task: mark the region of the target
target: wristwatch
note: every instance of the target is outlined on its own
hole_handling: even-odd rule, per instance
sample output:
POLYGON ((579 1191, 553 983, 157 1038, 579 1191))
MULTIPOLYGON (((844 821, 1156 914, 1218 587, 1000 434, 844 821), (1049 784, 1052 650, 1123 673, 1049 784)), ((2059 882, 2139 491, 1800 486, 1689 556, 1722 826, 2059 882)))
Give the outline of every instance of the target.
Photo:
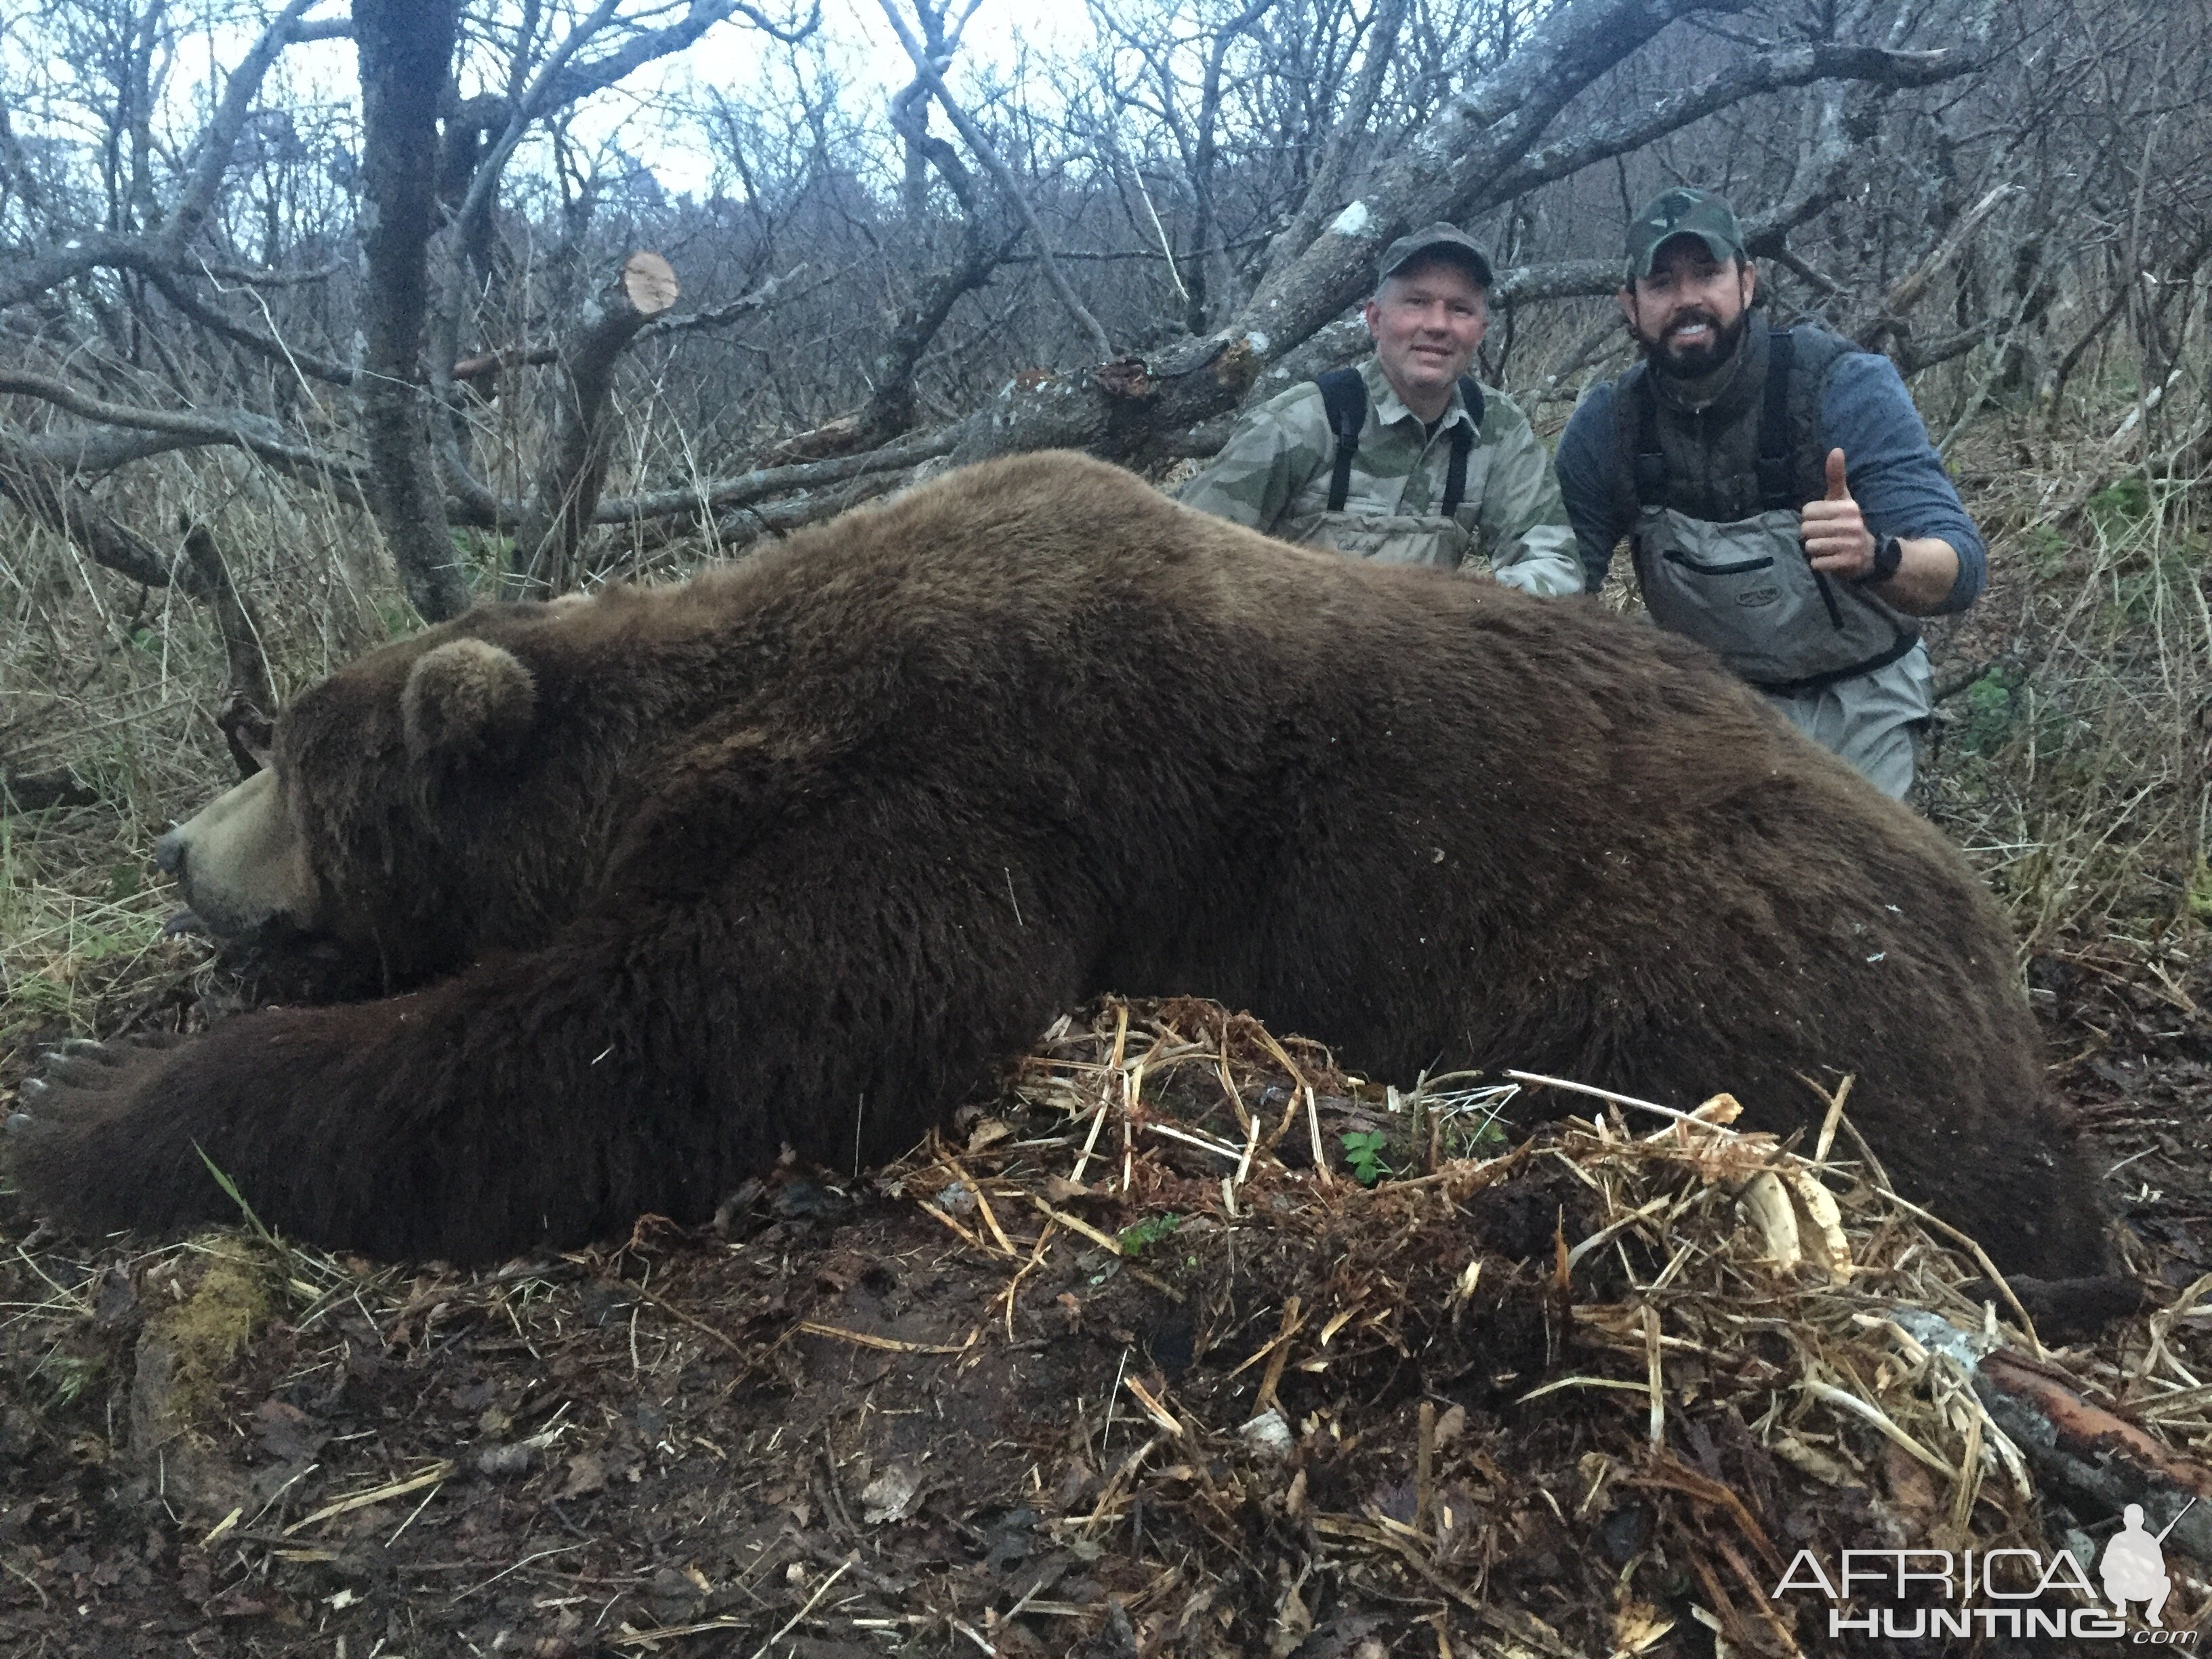
POLYGON ((1904 559, 1900 538, 1892 535, 1881 538, 1878 542, 1871 568, 1867 572, 1853 580, 1856 586, 1875 586, 1886 581, 1896 574, 1904 559))

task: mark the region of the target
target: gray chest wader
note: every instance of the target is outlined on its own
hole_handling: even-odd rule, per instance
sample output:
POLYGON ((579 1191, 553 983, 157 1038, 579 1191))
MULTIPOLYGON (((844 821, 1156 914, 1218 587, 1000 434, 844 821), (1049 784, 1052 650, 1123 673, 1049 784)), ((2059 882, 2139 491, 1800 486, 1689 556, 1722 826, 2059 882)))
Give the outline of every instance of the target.
POLYGON ((1366 386, 1357 368, 1331 371, 1316 378, 1334 441, 1333 470, 1326 512, 1308 516, 1297 526, 1293 539, 1380 562, 1417 564, 1457 569, 1474 547, 1474 538, 1455 517, 1465 497, 1469 458, 1483 416, 1484 401, 1480 386, 1471 378, 1461 378, 1457 386, 1469 421, 1453 427, 1444 490, 1437 513, 1422 514, 1347 513, 1354 463, 1367 411, 1366 386))
POLYGON ((1759 429, 1757 473, 1763 511, 1726 524, 1695 519, 1668 505, 1667 465, 1658 434, 1656 396, 1647 369, 1633 392, 1639 404, 1632 478, 1638 510, 1632 537, 1633 561, 1645 605, 1657 623, 1710 647, 1738 675, 1770 694, 1796 696, 1897 662, 1918 642, 1917 630, 1902 616, 1856 585, 1814 570, 1802 541, 1798 467, 1790 416, 1790 380, 1795 342, 1790 331, 1771 334, 1759 429))

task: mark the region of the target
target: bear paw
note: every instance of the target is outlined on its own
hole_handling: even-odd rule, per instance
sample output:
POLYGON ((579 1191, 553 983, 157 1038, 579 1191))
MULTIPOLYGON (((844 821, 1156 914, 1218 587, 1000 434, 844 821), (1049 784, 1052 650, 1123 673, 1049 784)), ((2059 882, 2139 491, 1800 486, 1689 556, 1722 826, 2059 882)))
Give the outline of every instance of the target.
POLYGON ((161 1032, 110 1041, 86 1038, 71 1038, 45 1051, 33 1073, 19 1086, 16 1108, 4 1121, 9 1139, 18 1144, 44 1130, 64 1128, 72 1119, 99 1115, 102 1102, 112 1103, 132 1092, 147 1074, 166 1063, 167 1053, 185 1040, 179 1034, 161 1032))
POLYGON ((106 1231, 131 1222, 131 1194, 142 1187, 149 1120, 142 1107, 149 1088, 173 1060, 182 1038, 165 1032, 115 1042, 75 1039, 46 1051, 33 1074, 20 1085, 15 1108, 6 1117, 0 1145, 22 1204, 45 1221, 81 1231, 106 1231))

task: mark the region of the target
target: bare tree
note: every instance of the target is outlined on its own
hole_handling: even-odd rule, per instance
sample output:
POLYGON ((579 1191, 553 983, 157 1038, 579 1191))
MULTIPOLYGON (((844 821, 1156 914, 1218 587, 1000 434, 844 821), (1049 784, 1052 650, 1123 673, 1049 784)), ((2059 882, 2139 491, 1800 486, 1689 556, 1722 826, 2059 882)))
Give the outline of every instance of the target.
POLYGON ((371 520, 415 610, 448 616, 489 585, 549 593, 689 545, 726 547, 813 519, 951 459, 1070 444, 1143 467, 1207 451, 1240 407, 1360 349, 1351 313, 1389 239, 1439 217, 1492 236, 1502 266, 1488 372, 1561 399, 1625 349, 1609 308, 1621 220, 1634 199, 1674 179, 1719 184, 1738 196, 1778 308, 1817 316, 1919 374, 1947 363, 1953 428, 1990 398, 2063 399, 2123 339, 2147 376, 2132 438, 2178 462, 2212 422, 2185 343, 2201 334, 2211 245, 2212 22, 2142 0, 1893 3, 1881 0, 1094 0, 1086 54, 984 65, 963 42, 979 0, 883 0, 912 76, 877 107, 844 85, 811 14, 773 15, 736 0, 546 8, 538 0, 360 0, 349 18, 285 3, 177 131, 179 21, 135 0, 64 0, 36 26, 90 68, 73 80, 0 82, 0 489, 118 574, 228 603, 174 530, 135 522, 119 481, 152 466, 250 465, 265 489, 304 488, 371 520), (688 52, 720 27, 758 70, 701 92, 690 115, 718 183, 704 198, 671 198, 603 112, 629 76, 688 52), (351 40, 359 108, 271 94, 295 48, 351 40))

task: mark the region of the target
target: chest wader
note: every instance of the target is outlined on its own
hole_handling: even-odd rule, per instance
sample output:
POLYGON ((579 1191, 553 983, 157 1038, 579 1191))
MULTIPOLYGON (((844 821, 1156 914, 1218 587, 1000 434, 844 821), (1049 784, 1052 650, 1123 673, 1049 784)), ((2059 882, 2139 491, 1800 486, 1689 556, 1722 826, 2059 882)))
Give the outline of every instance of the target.
POLYGON ((1769 694, 1798 696, 1899 660, 1918 642, 1917 630, 1907 619, 1861 587, 1813 569, 1801 537, 1802 488, 1790 409, 1793 334, 1779 330, 1771 333, 1759 434, 1757 477, 1763 511, 1725 524, 1694 518, 1668 505, 1667 465, 1658 434, 1656 398, 1648 368, 1634 389, 1638 405, 1632 481, 1638 508, 1632 540, 1633 562, 1645 605, 1657 623, 1707 645, 1737 674, 1769 694))
POLYGON ((1469 420, 1453 426, 1444 491, 1436 514, 1349 513, 1353 467, 1367 411, 1366 386, 1358 370, 1346 368, 1316 377, 1334 441, 1333 470, 1326 511, 1305 514, 1279 532, 1285 538, 1381 562, 1459 568, 1474 547, 1474 538, 1455 517, 1465 497, 1470 453, 1483 416, 1484 398, 1474 379, 1462 377, 1457 386, 1469 420))

